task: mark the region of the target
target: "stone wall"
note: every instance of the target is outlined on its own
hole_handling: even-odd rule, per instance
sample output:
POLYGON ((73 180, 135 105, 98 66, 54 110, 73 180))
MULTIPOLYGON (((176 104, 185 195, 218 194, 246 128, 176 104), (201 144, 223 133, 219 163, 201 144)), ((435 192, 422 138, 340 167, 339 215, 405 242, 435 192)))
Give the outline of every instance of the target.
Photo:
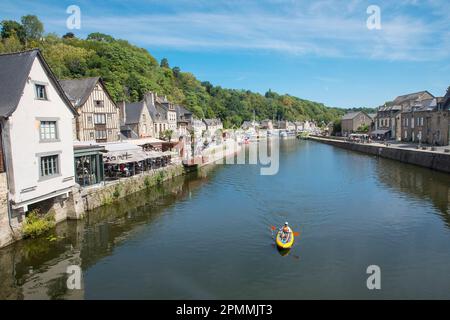
MULTIPOLYGON (((184 167, 181 165, 172 165, 167 167, 134 176, 101 186, 95 186, 83 189, 79 192, 79 197, 83 204, 83 211, 89 211, 95 208, 112 203, 113 201, 142 190, 156 185, 165 181, 184 174, 184 167)), ((78 195, 75 194, 74 198, 78 198, 78 195)), ((68 218, 79 218, 77 216, 68 218)))
POLYGON ((0 248, 10 243, 13 239, 12 231, 9 224, 8 207, 7 205, 8 201, 8 191, 6 173, 0 173, 0 248))
MULTIPOLYGON (((67 197, 61 196, 43 201, 29 206, 29 210, 38 208, 42 214, 53 213, 55 217, 56 223, 69 219, 82 219, 86 214, 86 212, 111 203, 116 200, 145 189, 150 188, 185 173, 184 167, 180 164, 174 164, 169 166, 145 173, 102 185, 93 186, 88 188, 82 188, 74 187, 67 197)), ((7 204, 7 187, 6 176, 3 172, 0 176, 0 248, 6 246, 23 237, 21 230, 22 224, 24 220, 24 212, 14 214, 15 218, 12 219, 12 229, 9 223, 7 204)))
POLYGON ((310 139, 345 149, 369 154, 378 156, 389 159, 400 161, 405 163, 417 165, 444 172, 450 173, 450 154, 441 153, 418 150, 410 150, 391 147, 385 147, 366 144, 351 143, 332 139, 328 139, 317 137, 310 137, 310 139))

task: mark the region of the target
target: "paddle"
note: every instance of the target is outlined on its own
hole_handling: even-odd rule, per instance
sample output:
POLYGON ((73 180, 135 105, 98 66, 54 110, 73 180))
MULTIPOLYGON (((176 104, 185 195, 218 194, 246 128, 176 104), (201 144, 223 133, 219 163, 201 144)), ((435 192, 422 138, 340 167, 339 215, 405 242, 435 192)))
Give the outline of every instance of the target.
MULTIPOLYGON (((297 237, 300 235, 300 232, 293 232, 294 236, 297 237)), ((271 226, 271 230, 274 231, 278 229, 274 226, 271 226)))

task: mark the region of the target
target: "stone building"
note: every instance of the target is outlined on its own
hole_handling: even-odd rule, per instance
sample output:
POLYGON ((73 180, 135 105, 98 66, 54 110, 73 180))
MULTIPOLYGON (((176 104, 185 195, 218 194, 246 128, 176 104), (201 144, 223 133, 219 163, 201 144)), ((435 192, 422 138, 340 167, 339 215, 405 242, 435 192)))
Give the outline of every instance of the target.
POLYGON ((140 102, 132 103, 120 102, 119 106, 121 118, 121 132, 124 137, 131 139, 143 138, 150 137, 154 137, 153 121, 146 103, 144 100, 140 102))
POLYGON ((365 112, 360 111, 358 112, 348 113, 342 117, 341 128, 342 136, 347 136, 352 133, 357 132, 359 128, 363 126, 367 126, 370 127, 372 120, 365 112))
POLYGON ((444 146, 449 144, 449 109, 445 105, 445 99, 441 98, 434 98, 415 102, 415 104, 402 113, 402 118, 401 129, 402 135, 401 140, 407 142, 414 142, 432 145, 444 146))
POLYGON ((378 108, 375 125, 375 129, 378 135, 382 135, 388 139, 394 139, 400 141, 402 138, 402 112, 411 110, 412 107, 418 103, 425 100, 433 99, 435 97, 427 91, 419 91, 421 92, 412 93, 396 97, 392 102, 388 102, 384 105, 378 108))

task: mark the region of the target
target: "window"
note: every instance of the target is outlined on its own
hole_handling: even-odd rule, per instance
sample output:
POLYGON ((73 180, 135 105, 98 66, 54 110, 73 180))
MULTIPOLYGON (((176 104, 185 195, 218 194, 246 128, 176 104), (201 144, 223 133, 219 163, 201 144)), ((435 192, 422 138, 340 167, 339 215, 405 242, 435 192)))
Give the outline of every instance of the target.
POLYGON ((57 155, 54 155, 50 156, 45 156, 40 158, 40 176, 42 177, 46 177, 53 176, 59 174, 59 156, 57 155))
POLYGON ((106 130, 96 130, 95 135, 96 135, 96 139, 99 140, 103 140, 107 139, 107 135, 106 130))
POLYGON ((408 135, 406 129, 404 132, 404 138, 407 139, 408 135))
POLYGON ((97 124, 106 124, 106 115, 104 114, 95 114, 94 117, 94 123, 97 124))
POLYGON ((95 107, 99 108, 103 108, 104 106, 104 101, 100 100, 95 100, 94 103, 95 103, 95 107))
POLYGON ((45 85, 37 84, 35 85, 36 93, 36 98, 42 100, 47 100, 46 88, 45 85))
POLYGON ((56 140, 58 139, 57 132, 57 125, 56 121, 41 121, 40 124, 40 140, 43 141, 47 141, 56 140))
POLYGON ((95 132, 90 132, 90 139, 94 139, 94 135, 95 137, 94 133, 95 132))
POLYGON ((90 123, 92 123, 92 116, 88 116, 87 118, 87 122, 90 123))

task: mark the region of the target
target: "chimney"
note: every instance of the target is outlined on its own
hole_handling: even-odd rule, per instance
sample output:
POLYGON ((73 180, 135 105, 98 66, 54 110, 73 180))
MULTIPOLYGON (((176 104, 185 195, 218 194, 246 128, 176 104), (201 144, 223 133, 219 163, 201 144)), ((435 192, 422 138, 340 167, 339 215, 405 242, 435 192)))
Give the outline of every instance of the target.
POLYGON ((126 114, 125 110, 126 106, 126 102, 125 101, 121 101, 117 103, 117 104, 119 108, 119 112, 120 120, 124 125, 126 121, 126 114))

